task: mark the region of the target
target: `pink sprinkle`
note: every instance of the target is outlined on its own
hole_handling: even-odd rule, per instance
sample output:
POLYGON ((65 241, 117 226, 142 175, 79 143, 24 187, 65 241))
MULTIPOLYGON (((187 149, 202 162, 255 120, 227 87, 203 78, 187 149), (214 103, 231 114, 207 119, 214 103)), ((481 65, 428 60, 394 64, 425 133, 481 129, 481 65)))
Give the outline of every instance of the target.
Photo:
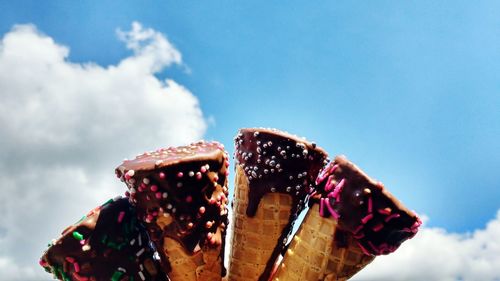
POLYGON ((226 176, 229 176, 229 170, 226 170, 225 173, 226 176))
POLYGON ((386 215, 390 215, 391 213, 389 210, 385 209, 378 209, 378 212, 381 214, 386 215))
POLYGON ((372 256, 372 254, 359 242, 357 242, 358 245, 361 249, 365 255, 372 256))
POLYGON ((372 248, 375 253, 376 254, 380 254, 380 252, 378 248, 370 241, 368 241, 369 246, 372 248))
POLYGON ((219 180, 218 174, 217 176, 216 174, 213 178, 213 181, 216 182, 219 180))
POLYGON ((206 224, 206 228, 208 228, 212 227, 213 223, 211 221, 207 221, 206 224))
POLYGON ((75 259, 71 257, 68 256, 64 259, 67 261, 71 263, 74 263, 75 261, 75 259))
POLYGON ((42 267, 46 267, 49 266, 47 262, 44 260, 40 259, 39 262, 39 263, 42 267))
POLYGON ((327 197, 332 198, 336 197, 335 196, 335 195, 334 191, 331 191, 327 196, 327 197))
POLYGON ((333 187, 334 189, 333 181, 333 177, 331 174, 328 178, 328 179, 325 186, 325 191, 327 192, 331 190, 333 187))
POLYGON ((399 218, 400 216, 400 214, 396 213, 394 214, 393 214, 389 216, 386 218, 385 217, 385 222, 388 222, 394 218, 399 218))
POLYGON ((210 239, 210 243, 213 244, 215 244, 216 240, 215 236, 212 236, 210 239))
POLYGON ((215 204, 216 202, 216 200, 212 198, 209 200, 209 204, 215 204))
POLYGON ((213 233, 209 232, 207 234, 207 238, 210 239, 213 237, 213 233))
POLYGON ((203 166, 200 168, 200 172, 202 173, 205 173, 207 171, 205 166, 203 166))
POLYGON ((164 174, 166 173, 160 172, 158 175, 160 179, 165 179, 166 175, 164 174))
POLYGON ((202 178, 202 174, 199 172, 197 172, 196 175, 196 179, 200 180, 202 178))
POLYGON ((121 211, 118 216, 118 223, 121 223, 125 215, 125 212, 123 211, 121 211))
POLYGON ((339 219, 340 215, 333 209, 329 202, 325 202, 325 204, 327 208, 331 214, 335 219, 339 219))
POLYGON ((384 228, 383 224, 378 224, 371 229, 375 232, 377 232, 384 228))
POLYGON ((355 230, 353 233, 354 234, 356 234, 363 229, 364 226, 363 225, 359 225, 355 230))
POLYGON ((158 186, 154 185, 153 185, 152 184, 150 188, 152 192, 154 192, 158 191, 158 186))
POLYGON ((345 179, 342 179, 335 187, 333 196, 336 198, 339 196, 345 183, 345 179))
POLYGON ((183 177, 183 173, 182 172, 178 172, 177 175, 178 178, 182 178, 183 177))
POLYGON ((204 214, 206 210, 205 207, 203 207, 203 206, 199 208, 199 213, 203 214, 203 212, 204 214))
POLYGON ((362 219, 361 221, 364 225, 365 224, 370 220, 373 218, 373 214, 368 214, 368 215, 363 218, 362 219))
POLYGON ((226 160, 225 163, 226 168, 229 167, 230 164, 228 160, 226 160))
POLYGON ((156 194, 155 192, 155 196, 157 199, 161 199, 162 197, 162 193, 161 192, 157 192, 156 194))
POLYGON ((80 239, 80 244, 83 245, 87 242, 85 241, 87 240, 83 239, 81 241, 80 239))
POLYGON ((324 206, 325 202, 323 201, 326 199, 322 198, 320 200, 320 210, 319 208, 320 215, 321 217, 325 217, 324 212, 324 206))
POLYGON ((308 195, 311 197, 312 197, 318 193, 314 190, 313 191, 313 192, 308 195))
POLYGON ((187 196, 185 200, 186 200, 187 204, 188 203, 192 202, 192 196, 187 196))
POLYGON ((80 270, 79 264, 75 262, 73 265, 74 265, 74 268, 75 272, 79 272, 80 270))
POLYGON ((338 165, 333 165, 333 163, 332 161, 329 165, 322 170, 316 179, 315 184, 316 182, 316 185, 320 184, 326 177, 332 173, 337 169, 338 165))
POLYGON ((152 215, 148 214, 146 218, 146 220, 147 222, 151 222, 154 218, 152 215))
POLYGON ((377 183, 376 187, 380 189, 380 190, 384 189, 384 186, 382 182, 377 182, 377 183))
POLYGON ((414 229, 415 229, 421 226, 422 223, 420 219, 417 217, 417 219, 414 224, 413 224, 411 228, 414 229))
POLYGON ((73 272, 72 274, 74 278, 78 281, 88 281, 89 279, 90 278, 79 275, 77 272, 73 272))
POLYGON ((365 235, 363 232, 362 233, 354 235, 352 236, 356 239, 360 239, 364 237, 365 235))
POLYGON ((372 209, 373 211, 372 206, 372 199, 373 198, 369 197, 368 202, 368 212, 371 213, 372 213, 372 209))

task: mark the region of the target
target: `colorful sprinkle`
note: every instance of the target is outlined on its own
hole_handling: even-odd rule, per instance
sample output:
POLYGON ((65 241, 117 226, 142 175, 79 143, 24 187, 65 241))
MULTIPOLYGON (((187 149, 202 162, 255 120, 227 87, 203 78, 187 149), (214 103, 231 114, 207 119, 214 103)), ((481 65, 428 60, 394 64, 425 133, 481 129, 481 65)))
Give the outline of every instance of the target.
POLYGON ((79 240, 79 241, 84 239, 83 235, 76 231, 75 230, 72 234, 72 235, 75 239, 79 240))
POLYGON ((117 218, 118 223, 121 223, 122 222, 125 215, 125 212, 123 211, 121 211, 118 216, 118 220, 117 218))

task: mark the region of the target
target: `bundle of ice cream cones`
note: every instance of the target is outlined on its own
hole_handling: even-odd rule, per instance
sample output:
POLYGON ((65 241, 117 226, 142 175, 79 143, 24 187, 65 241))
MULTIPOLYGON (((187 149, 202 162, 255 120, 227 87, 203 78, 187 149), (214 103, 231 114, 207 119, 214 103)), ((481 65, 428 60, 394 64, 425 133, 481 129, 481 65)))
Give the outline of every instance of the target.
POLYGON ((228 217, 228 191, 229 157, 222 144, 202 141, 190 145, 156 150, 138 155, 134 160, 126 160, 116 168, 116 174, 127 186, 126 199, 112 200, 63 232, 62 236, 53 242, 39 263, 58 280, 95 281, 171 280, 175 281, 228 280, 232 281, 269 280, 347 280, 368 264, 377 256, 395 251, 401 243, 415 235, 420 224, 418 217, 406 208, 385 189, 381 183, 375 181, 344 157, 337 157, 329 164, 326 152, 315 144, 297 136, 274 129, 253 128, 240 130, 235 139, 235 182, 231 222, 228 217), (294 237, 289 237, 299 214, 308 207, 306 216, 294 237), (224 268, 225 243, 229 244, 229 271, 224 268), (226 241, 226 230, 229 223, 233 224, 230 241, 226 241))

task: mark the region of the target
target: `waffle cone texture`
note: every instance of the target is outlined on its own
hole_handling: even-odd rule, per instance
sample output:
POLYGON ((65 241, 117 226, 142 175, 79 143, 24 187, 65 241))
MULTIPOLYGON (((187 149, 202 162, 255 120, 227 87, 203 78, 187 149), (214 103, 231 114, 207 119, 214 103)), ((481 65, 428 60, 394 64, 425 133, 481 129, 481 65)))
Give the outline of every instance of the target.
POLYGON ((347 280, 371 262, 375 257, 366 255, 353 239, 351 235, 347 234, 343 245, 339 245, 335 239, 338 228, 338 221, 332 218, 325 218, 320 216, 318 204, 314 204, 308 211, 305 218, 293 239, 287 251, 272 280, 277 281, 322 280, 347 280))
POLYGON ((232 246, 230 256, 229 273, 228 280, 233 281, 256 281, 263 272, 270 257, 274 249, 281 241, 278 240, 283 230, 289 222, 289 219, 292 201, 290 195, 278 193, 270 193, 265 195, 259 204, 255 217, 248 217, 246 214, 248 203, 249 181, 242 168, 238 165, 236 166, 235 187, 235 195, 233 203, 233 211, 232 246))
MULTIPOLYGON (((222 279, 221 272, 221 263, 220 258, 221 244, 217 247, 204 247, 194 253, 190 253, 177 241, 167 236, 163 238, 162 248, 163 250, 160 256, 167 257, 171 267, 171 270, 168 274, 170 281, 219 281, 222 279)), ((172 221, 164 217, 160 217, 157 221, 160 227, 164 227, 172 221)))

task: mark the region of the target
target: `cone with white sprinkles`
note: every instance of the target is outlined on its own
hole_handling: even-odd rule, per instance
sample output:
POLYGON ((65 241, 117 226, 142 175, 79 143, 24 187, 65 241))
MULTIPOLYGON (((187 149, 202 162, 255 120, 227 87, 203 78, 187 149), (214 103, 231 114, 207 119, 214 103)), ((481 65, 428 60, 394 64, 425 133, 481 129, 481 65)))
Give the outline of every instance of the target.
POLYGON ((135 211, 125 197, 109 201, 91 211, 78 222, 64 230, 61 237, 49 244, 49 247, 40 260, 40 265, 44 267, 47 272, 52 273, 55 279, 67 281, 113 281, 138 280, 167 281, 167 276, 161 269, 158 261, 153 258, 154 250, 150 245, 150 241, 146 231, 138 222, 135 211))
POLYGON ((416 234, 421 223, 416 214, 405 207, 385 189, 381 183, 373 180, 352 163, 342 156, 337 156, 335 160, 325 167, 316 180, 316 187, 312 194, 309 202, 311 206, 300 228, 289 247, 277 272, 273 277, 274 281, 323 280, 346 280, 355 274, 374 259, 378 255, 388 254, 395 251, 402 243, 416 234))
POLYGON ((303 139, 274 129, 241 129, 235 140, 236 146, 235 157, 237 161, 235 195, 233 202, 233 231, 229 270, 229 280, 248 281, 261 280, 268 280, 274 264, 284 248, 297 216, 304 209, 306 197, 320 170, 326 163, 327 154, 314 144, 303 139))
POLYGON ((125 160, 116 170, 117 176, 127 184, 129 197, 132 204, 136 206, 139 219, 144 223, 159 253, 163 267, 172 281, 187 280, 194 281, 209 280, 221 280, 225 273, 225 269, 223 264, 225 232, 228 223, 226 206, 228 202, 227 176, 229 163, 227 154, 220 143, 200 141, 187 146, 175 147, 168 148, 142 154, 131 160, 125 160))

